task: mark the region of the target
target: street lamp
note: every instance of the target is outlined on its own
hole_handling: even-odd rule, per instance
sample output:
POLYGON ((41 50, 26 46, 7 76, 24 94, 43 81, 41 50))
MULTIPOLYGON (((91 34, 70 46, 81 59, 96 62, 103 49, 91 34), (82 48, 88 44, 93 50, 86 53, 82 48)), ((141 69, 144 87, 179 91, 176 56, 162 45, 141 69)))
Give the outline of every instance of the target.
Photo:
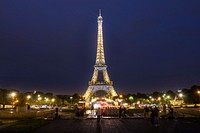
POLYGON ((199 96, 199 103, 200 101, 200 91, 198 89, 197 93, 199 96))
POLYGON ((16 93, 14 92, 11 93, 12 101, 12 109, 14 106, 14 99, 16 95, 16 93))
POLYGON ((52 104, 52 108, 53 107, 55 100, 54 98, 51 99, 52 104))
POLYGON ((166 96, 165 92, 162 97, 164 98, 166 96))
POLYGON ((40 95, 38 93, 38 100, 41 100, 42 99, 40 95))
POLYGON ((182 92, 181 94, 180 92, 179 97, 182 98, 183 96, 182 92))
POLYGON ((151 101, 154 101, 154 98, 151 98, 151 101))
POLYGON ((42 98, 43 97, 38 96, 38 102, 39 106, 40 106, 42 98))
POLYGON ((161 97, 158 97, 159 102, 161 99, 161 97))
POLYGON ((29 99, 32 97, 29 95, 27 95, 27 100, 29 105, 29 99))
POLYGON ((45 97, 46 102, 50 101, 49 100, 49 99, 45 97))
POLYGON ((14 98, 16 95, 16 93, 14 92, 11 93, 12 98, 14 98))
POLYGON ((31 97, 29 94, 27 97, 28 101, 31 97))
POLYGON ((73 97, 71 95, 70 100, 71 100, 71 104, 72 106, 72 101, 73 97))

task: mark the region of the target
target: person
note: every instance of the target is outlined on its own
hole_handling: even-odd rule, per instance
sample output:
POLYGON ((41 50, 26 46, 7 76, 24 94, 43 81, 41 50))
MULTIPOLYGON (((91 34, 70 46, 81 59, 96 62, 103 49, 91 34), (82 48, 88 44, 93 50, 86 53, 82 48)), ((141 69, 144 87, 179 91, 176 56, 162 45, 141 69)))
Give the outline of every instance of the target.
POLYGON ((149 117, 149 108, 146 106, 145 105, 144 112, 145 119, 148 119, 149 117))
POLYGON ((28 111, 30 109, 30 105, 28 103, 27 108, 28 111))
POLYGON ((166 104, 164 104, 163 107, 163 116, 165 119, 166 115, 166 104))
POLYGON ((75 114, 78 118, 80 115, 80 110, 78 106, 75 106, 75 114))
POLYGON ((152 107, 151 109, 151 113, 150 116, 152 125, 154 125, 154 121, 155 111, 152 107))
POLYGON ((85 112, 85 107, 82 107, 82 109, 80 109, 80 116, 83 117, 85 112))
POLYGON ((123 107, 123 117, 126 118, 126 109, 127 108, 123 107))
POLYGON ((3 111, 5 108, 5 104, 3 102, 3 111))
POLYGON ((159 109, 155 106, 154 110, 155 112, 154 120, 154 124, 155 126, 159 126, 159 109))
POLYGON ((55 119, 56 119, 60 118, 58 116, 58 112, 59 110, 57 105, 56 104, 55 111, 55 119))
POLYGON ((100 107, 97 109, 96 116, 97 114, 97 122, 99 122, 101 118, 101 114, 102 115, 100 107))
POLYGON ((92 102, 91 109, 91 114, 95 113, 94 112, 93 109, 94 111, 94 106, 92 102))
POLYGON ((154 109, 151 110, 151 115, 150 113, 151 121, 153 126, 159 126, 159 117, 158 119, 159 111, 159 110, 155 105, 154 109))
POLYGON ((174 119, 174 111, 172 107, 169 107, 169 119, 174 119))
POLYGON ((122 107, 120 105, 119 110, 119 118, 121 118, 122 112, 122 107))

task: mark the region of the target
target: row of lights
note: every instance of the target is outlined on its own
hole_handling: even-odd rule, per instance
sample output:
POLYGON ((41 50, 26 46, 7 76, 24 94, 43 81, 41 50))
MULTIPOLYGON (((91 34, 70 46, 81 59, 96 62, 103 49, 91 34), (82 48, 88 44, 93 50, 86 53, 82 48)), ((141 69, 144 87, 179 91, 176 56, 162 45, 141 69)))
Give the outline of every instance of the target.
MULTIPOLYGON (((16 95, 16 94, 17 93, 13 92, 10 94, 13 100, 14 100, 14 99, 16 95)), ((38 97, 38 101, 42 100, 42 98, 39 94, 38 97)), ((27 95, 27 96, 28 101, 31 97, 31 95, 27 95)), ((49 101, 49 98, 45 98, 47 97, 43 98, 47 101, 49 101)), ((50 100, 53 102, 56 100, 53 98, 50 100)))

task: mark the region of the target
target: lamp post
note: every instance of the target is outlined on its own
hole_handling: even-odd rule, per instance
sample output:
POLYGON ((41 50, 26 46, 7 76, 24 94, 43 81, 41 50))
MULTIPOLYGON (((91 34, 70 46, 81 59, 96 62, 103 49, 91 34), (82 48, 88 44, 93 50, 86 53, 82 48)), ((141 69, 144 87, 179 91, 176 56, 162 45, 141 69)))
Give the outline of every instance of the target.
POLYGON ((38 97, 39 105, 40 103, 40 102, 42 99, 42 97, 38 97))
POLYGON ((118 101, 118 105, 120 105, 121 107, 123 99, 123 95, 121 94, 120 93, 118 101))
POLYGON ((27 98, 29 104, 29 99, 32 97, 29 95, 27 95, 27 98))
POLYGON ((180 92, 179 97, 182 98, 183 96, 182 92, 181 94, 180 92))
POLYGON ((52 108, 54 105, 55 99, 54 98, 50 101, 52 102, 52 108))
POLYGON ((71 100, 71 104, 72 106, 72 101, 73 97, 71 95, 70 100, 71 100))
POLYGON ((30 103, 29 99, 32 97, 29 95, 27 95, 27 101, 28 101, 27 108, 29 111, 30 107, 30 103))
POLYGON ((199 96, 199 104, 200 102, 200 91, 198 89, 197 93, 199 96))
POLYGON ((14 106, 14 99, 16 95, 16 93, 14 92, 11 93, 12 101, 12 109, 14 106))

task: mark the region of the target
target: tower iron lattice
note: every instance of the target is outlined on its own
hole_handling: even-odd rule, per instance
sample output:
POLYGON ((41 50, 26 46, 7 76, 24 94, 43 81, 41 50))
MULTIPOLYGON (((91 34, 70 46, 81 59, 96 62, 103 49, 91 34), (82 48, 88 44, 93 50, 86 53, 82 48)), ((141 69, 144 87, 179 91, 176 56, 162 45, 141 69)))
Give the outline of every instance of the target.
POLYGON ((99 12, 98 20, 97 18, 98 26, 98 32, 97 43, 97 47, 96 62, 94 66, 94 70, 93 75, 91 80, 88 84, 89 86, 84 95, 83 96, 85 99, 87 104, 89 102, 92 95, 97 91, 101 90, 106 91, 111 97, 117 96, 117 94, 113 87, 113 83, 110 79, 108 75, 107 68, 107 66, 105 62, 104 48, 103 43, 103 31, 102 27, 103 19, 101 15, 101 9, 99 12))

